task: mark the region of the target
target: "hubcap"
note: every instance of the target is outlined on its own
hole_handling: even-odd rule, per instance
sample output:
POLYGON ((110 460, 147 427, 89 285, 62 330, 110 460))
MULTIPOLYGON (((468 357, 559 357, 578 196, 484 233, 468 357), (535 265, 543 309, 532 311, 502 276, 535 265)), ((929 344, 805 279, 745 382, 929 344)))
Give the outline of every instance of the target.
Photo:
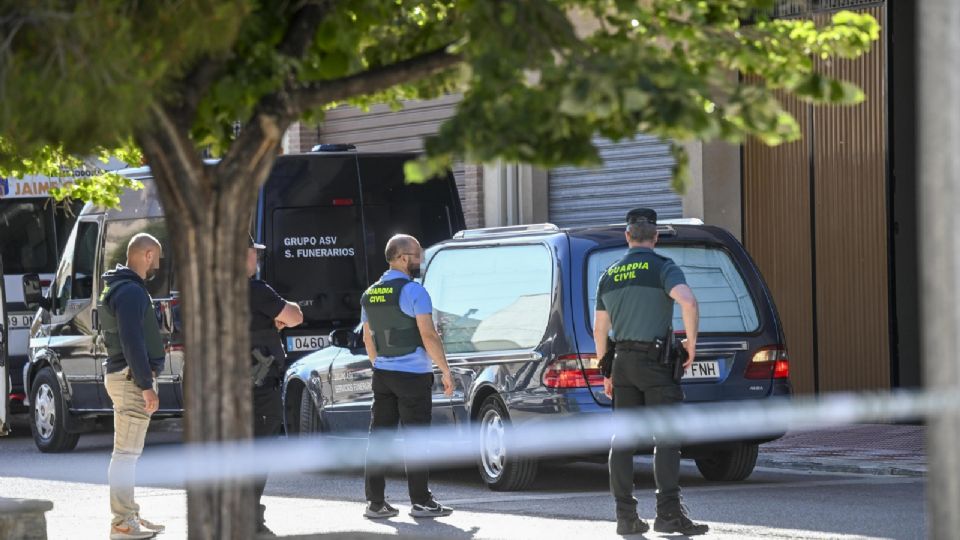
POLYGON ((44 439, 50 439, 54 432, 54 426, 56 418, 56 411, 55 400, 52 388, 48 384, 44 383, 40 385, 35 397, 34 410, 35 422, 38 433, 44 439))
POLYGON ((504 438, 504 421, 497 410, 488 410, 484 415, 481 421, 481 463, 487 476, 497 480, 503 473, 506 452, 504 438))

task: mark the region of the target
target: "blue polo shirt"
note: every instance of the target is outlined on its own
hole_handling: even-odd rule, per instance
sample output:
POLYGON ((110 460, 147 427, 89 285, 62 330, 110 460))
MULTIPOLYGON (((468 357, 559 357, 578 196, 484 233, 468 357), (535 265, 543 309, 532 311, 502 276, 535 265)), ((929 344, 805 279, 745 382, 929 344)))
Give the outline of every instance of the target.
MULTIPOLYGON (((423 347, 418 347, 415 351, 409 354, 400 356, 377 356, 374 369, 417 373, 431 373, 433 369, 432 363, 423 347)), ((413 317, 420 315, 433 313, 432 302, 429 295, 422 285, 414 281, 405 285, 401 291, 399 302, 401 311, 407 315, 413 317)), ((380 278, 380 282, 398 279, 410 280, 409 276, 397 270, 389 269, 380 278)), ((364 309, 361 309, 361 323, 369 322, 364 309)))

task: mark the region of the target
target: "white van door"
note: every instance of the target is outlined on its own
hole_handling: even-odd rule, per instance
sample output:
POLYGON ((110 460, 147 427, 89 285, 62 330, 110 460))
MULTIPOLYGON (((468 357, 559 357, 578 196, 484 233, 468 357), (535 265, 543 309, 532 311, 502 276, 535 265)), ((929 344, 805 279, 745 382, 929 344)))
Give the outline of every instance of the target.
MULTIPOLYGON (((8 365, 7 342, 7 321, 5 308, 6 302, 6 297, 4 291, 4 282, 0 278, 0 436, 8 434, 9 395, 10 391, 9 384, 8 365)), ((3 276, 3 266, 2 259, 0 259, 0 276, 3 276)))

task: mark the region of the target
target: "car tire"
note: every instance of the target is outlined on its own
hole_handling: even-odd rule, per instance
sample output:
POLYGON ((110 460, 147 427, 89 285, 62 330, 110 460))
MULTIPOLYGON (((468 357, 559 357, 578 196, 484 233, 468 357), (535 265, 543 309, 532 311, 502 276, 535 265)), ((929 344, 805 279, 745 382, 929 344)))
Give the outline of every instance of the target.
POLYGON ((537 459, 510 456, 509 445, 505 429, 510 423, 508 411, 502 399, 497 395, 491 395, 484 400, 477 415, 477 419, 480 435, 480 445, 477 463, 482 478, 490 489, 496 491, 516 491, 528 488, 536 477, 538 466, 537 459))
POLYGON ((308 390, 304 389, 301 394, 299 412, 299 429, 298 434, 303 437, 308 437, 323 432, 320 414, 308 390))
POLYGON ((749 477, 755 468, 758 456, 758 444, 744 444, 737 445, 734 449, 718 451, 709 457, 699 458, 695 460, 697 468, 705 479, 712 481, 741 481, 749 477))
POLYGON ((77 446, 80 433, 68 433, 66 429, 66 415, 69 414, 56 375, 50 367, 44 367, 38 373, 32 384, 31 391, 30 421, 31 431, 37 448, 43 453, 52 453, 69 452, 77 446))

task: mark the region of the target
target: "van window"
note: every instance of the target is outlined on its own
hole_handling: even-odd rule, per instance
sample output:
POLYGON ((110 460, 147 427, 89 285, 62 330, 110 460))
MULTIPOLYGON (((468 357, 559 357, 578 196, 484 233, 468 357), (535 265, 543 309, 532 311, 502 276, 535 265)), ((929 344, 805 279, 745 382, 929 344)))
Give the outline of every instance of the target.
POLYGON ((57 204, 50 198, 38 198, 36 199, 0 199, 0 254, 4 261, 4 270, 5 274, 52 273, 57 270, 57 255, 63 248, 82 203, 74 202, 63 204, 57 204))
POLYGON ((550 311, 553 280, 553 261, 550 251, 542 245, 523 245, 519 246, 499 246, 442 250, 430 261, 424 284, 432 299, 435 319, 446 350, 450 353, 524 349, 534 348, 541 342, 546 330, 550 311))
MULTIPOLYGON (((700 310, 699 332, 753 332, 759 328, 758 312, 755 303, 737 266, 727 253, 719 247, 699 246, 663 246, 656 248, 656 252, 671 259, 681 267, 692 290, 698 301, 700 310)), ((592 327, 599 278, 606 269, 624 255, 625 248, 611 248, 592 252, 587 260, 587 286, 588 306, 592 327)), ((683 323, 679 306, 674 305, 673 330, 683 330, 683 323)))
POLYGON ((131 238, 138 233, 147 233, 157 238, 161 242, 162 254, 159 270, 155 278, 146 282, 147 288, 151 295, 155 299, 170 297, 171 293, 173 275, 172 266, 172 248, 169 243, 166 225, 163 218, 143 218, 139 219, 115 220, 108 221, 105 230, 104 257, 104 270, 111 270, 119 264, 126 264, 126 248, 131 238))

